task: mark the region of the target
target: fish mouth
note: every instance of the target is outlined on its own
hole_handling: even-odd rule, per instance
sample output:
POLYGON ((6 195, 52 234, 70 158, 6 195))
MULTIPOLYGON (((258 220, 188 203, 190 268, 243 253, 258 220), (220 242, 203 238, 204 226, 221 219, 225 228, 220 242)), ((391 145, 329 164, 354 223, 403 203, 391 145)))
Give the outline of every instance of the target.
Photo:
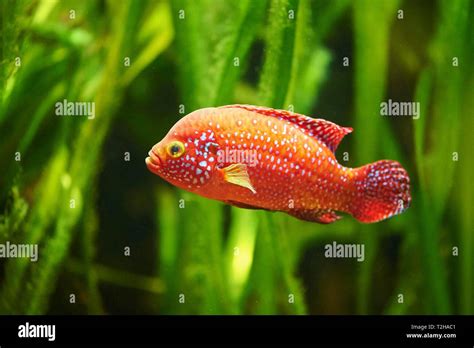
POLYGON ((159 171, 162 168, 163 164, 162 160, 161 159, 157 154, 152 151, 154 150, 150 150, 148 153, 148 155, 150 156, 146 157, 145 161, 147 166, 150 171, 155 173, 159 171))

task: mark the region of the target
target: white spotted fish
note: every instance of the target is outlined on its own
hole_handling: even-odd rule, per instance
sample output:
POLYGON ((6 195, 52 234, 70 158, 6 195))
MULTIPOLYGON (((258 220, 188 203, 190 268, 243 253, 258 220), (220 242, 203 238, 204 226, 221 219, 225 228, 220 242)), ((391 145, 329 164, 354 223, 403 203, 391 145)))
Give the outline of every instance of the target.
POLYGON ((411 200, 408 174, 398 162, 389 160, 378 161, 358 168, 347 168, 337 162, 334 153, 339 143, 345 135, 351 132, 353 128, 341 127, 331 122, 281 110, 247 105, 230 105, 214 108, 207 108, 194 111, 177 122, 165 137, 150 150, 146 163, 150 171, 176 186, 205 197, 243 208, 262 209, 284 212, 303 220, 329 224, 339 219, 336 211, 345 212, 366 223, 376 222, 401 213, 409 207, 411 200))

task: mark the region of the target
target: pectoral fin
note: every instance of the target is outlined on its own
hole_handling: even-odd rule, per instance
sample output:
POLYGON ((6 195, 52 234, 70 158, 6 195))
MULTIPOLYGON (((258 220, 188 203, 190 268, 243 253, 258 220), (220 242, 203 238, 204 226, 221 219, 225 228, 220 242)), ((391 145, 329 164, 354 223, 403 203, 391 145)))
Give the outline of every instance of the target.
POLYGON ((313 210, 297 209, 289 211, 288 210, 288 214, 298 218, 302 220, 324 224, 328 224, 336 221, 342 218, 339 216, 332 210, 327 209, 323 210, 313 210))
POLYGON ((232 164, 227 167, 221 169, 225 181, 239 186, 247 188, 255 194, 256 192, 250 180, 247 170, 247 166, 245 164, 237 163, 236 164, 232 164))

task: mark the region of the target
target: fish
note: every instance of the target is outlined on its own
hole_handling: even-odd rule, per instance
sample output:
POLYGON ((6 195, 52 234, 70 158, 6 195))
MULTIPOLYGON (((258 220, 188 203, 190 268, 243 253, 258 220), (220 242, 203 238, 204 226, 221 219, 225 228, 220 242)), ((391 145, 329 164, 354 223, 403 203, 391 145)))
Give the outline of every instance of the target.
POLYGON ((374 223, 402 213, 410 206, 411 200, 409 175, 399 162, 391 160, 381 160, 355 168, 346 167, 338 163, 334 153, 343 137, 354 130, 349 127, 342 127, 330 121, 319 119, 288 111, 258 106, 237 104, 197 109, 177 121, 164 138, 153 146, 145 160, 147 168, 153 173, 177 187, 210 199, 216 200, 241 208, 283 212, 302 220, 324 224, 333 223, 341 218, 339 212, 349 214, 362 223, 374 223))

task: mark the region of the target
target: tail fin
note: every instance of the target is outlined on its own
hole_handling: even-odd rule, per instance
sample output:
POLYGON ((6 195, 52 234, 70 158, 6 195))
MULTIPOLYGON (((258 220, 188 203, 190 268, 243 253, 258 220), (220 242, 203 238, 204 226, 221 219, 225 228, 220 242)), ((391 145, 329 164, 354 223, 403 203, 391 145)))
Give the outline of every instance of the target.
POLYGON ((411 200, 410 192, 409 177, 405 169, 397 161, 381 160, 356 169, 355 183, 357 192, 351 213, 358 220, 365 223, 371 223, 379 221, 401 213, 409 207, 411 200))

